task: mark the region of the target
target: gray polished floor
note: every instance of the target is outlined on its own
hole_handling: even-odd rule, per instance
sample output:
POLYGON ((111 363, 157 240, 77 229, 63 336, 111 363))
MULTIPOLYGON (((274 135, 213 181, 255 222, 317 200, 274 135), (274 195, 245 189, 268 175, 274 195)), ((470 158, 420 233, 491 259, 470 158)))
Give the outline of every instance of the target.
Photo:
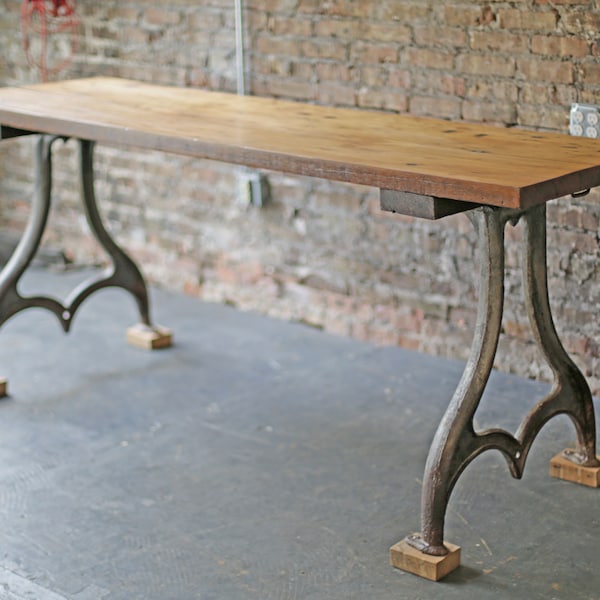
MULTIPOLYGON (((453 495, 447 521, 447 539, 463 547, 463 567, 437 585, 388 567, 388 548, 407 533, 418 529, 420 480, 430 439, 461 373, 462 364, 390 348, 379 348, 291 324, 156 291, 153 296, 157 321, 175 330, 176 347, 151 354, 123 343, 124 329, 136 320, 133 301, 122 291, 106 291, 91 299, 77 317, 71 336, 64 336, 51 315, 35 310, 20 315, 3 328, 0 339, 1 371, 10 378, 10 398, 0 402, 0 600, 352 600, 501 598, 590 600, 600 598, 600 492, 548 478, 548 458, 572 442, 574 432, 565 418, 548 425, 536 443, 522 482, 511 480, 502 457, 492 452, 480 458, 464 473, 453 495)), ((495 373, 477 424, 515 429, 525 410, 547 389, 544 385, 495 373)), ((81 275, 35 272, 26 288, 63 294, 81 275)))

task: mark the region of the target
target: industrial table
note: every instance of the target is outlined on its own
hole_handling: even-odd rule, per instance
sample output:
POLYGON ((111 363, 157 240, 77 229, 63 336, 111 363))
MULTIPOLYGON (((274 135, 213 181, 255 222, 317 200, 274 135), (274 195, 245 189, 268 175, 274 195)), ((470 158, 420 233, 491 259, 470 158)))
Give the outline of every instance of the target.
POLYGON ((513 476, 520 478, 533 441, 545 422, 559 414, 568 414, 576 429, 578 446, 555 457, 550 467, 553 475, 595 487, 600 486, 600 463, 596 455, 596 430, 592 397, 584 376, 566 353, 555 330, 548 299, 546 260, 546 201, 565 196, 582 194, 600 184, 600 145, 596 141, 559 135, 401 115, 318 106, 281 100, 154 85, 115 78, 93 78, 0 89, 0 140, 37 133, 35 191, 30 219, 18 247, 0 274, 0 324, 27 307, 42 307, 54 313, 67 332, 81 303, 94 292, 111 285, 130 291, 138 303, 142 326, 138 335, 149 336, 156 347, 170 343, 168 333, 152 324, 145 281, 133 260, 116 243, 100 219, 94 189, 93 150, 96 143, 150 149, 295 174, 379 187, 382 210, 433 219, 465 211, 477 230, 480 255, 478 315, 471 352, 462 377, 436 433, 426 463, 422 497, 420 533, 409 535, 391 549, 391 564, 437 581, 460 564, 460 548, 444 541, 444 519, 451 492, 462 471, 483 451, 495 449, 502 453, 513 476), (554 388, 526 415, 516 434, 499 429, 476 431, 474 417, 491 372, 500 334, 503 309, 505 228, 520 221, 524 227, 522 254, 525 306, 537 344, 554 372, 554 388), (92 231, 113 262, 105 274, 77 287, 64 304, 45 296, 23 297, 18 290, 18 281, 29 265, 42 238, 50 208, 52 181, 52 145, 60 138, 79 140, 83 206, 92 231))

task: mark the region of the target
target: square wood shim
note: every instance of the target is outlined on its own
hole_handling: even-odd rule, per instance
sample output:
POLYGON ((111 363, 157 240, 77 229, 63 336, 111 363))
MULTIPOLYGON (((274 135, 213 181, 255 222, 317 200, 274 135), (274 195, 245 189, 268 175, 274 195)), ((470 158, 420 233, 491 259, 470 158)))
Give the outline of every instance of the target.
POLYGON ((424 553, 414 548, 404 539, 390 548, 390 562, 394 567, 420 576, 433 581, 438 581, 457 568, 460 564, 460 559, 461 551, 460 547, 452 544, 444 543, 450 552, 444 556, 432 556, 424 553))
POLYGON ((550 459, 550 475, 553 477, 595 488, 600 488, 600 467, 585 467, 572 462, 565 457, 562 452, 550 459))

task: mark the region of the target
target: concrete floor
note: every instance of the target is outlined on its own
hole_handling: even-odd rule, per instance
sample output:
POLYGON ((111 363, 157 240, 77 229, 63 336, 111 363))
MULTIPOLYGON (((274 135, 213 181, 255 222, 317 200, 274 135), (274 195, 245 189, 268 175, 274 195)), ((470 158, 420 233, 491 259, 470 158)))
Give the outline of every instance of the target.
MULTIPOLYGON (((157 321, 175 330, 176 347, 151 354, 123 343, 124 328, 136 321, 133 301, 122 291, 104 291, 85 304, 70 336, 64 336, 52 316, 37 310, 21 314, 2 328, 0 350, 2 370, 10 379, 10 398, 0 403, 0 600, 350 600, 511 598, 600 599, 600 492, 548 478, 548 458, 572 442, 573 430, 565 418, 549 424, 535 444, 523 481, 512 481, 502 457, 492 452, 478 459, 462 476, 452 498, 447 521, 447 539, 463 547, 463 566, 438 585, 388 567, 388 547, 418 527, 420 480, 430 440, 461 373, 462 364, 391 348, 379 348, 298 326, 166 293, 153 293, 157 321)), ((516 428, 522 414, 548 387, 508 375, 494 374, 478 425, 516 428)), ((28 279, 26 288, 61 295, 81 274, 52 274, 39 270, 28 279)))

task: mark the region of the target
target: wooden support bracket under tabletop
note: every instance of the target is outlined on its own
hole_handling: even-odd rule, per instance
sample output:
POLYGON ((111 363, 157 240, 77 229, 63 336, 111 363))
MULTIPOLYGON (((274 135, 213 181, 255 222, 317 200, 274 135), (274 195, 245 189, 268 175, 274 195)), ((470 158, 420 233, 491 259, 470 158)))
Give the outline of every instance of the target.
POLYGON ((394 190, 380 189, 380 202, 381 210, 421 218, 433 220, 439 219, 454 214, 474 209, 480 205, 472 203, 407 192, 403 192, 394 190))
POLYGON ((35 134, 37 132, 34 132, 27 130, 15 128, 3 125, 0 125, 0 140, 8 139, 23 136, 35 134))

